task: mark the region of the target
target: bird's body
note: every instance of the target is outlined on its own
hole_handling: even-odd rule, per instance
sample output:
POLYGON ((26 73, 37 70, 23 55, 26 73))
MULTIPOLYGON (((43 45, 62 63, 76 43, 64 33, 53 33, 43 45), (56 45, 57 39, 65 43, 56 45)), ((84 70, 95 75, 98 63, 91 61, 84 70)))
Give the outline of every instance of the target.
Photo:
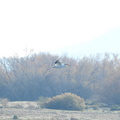
POLYGON ((58 60, 56 60, 54 65, 53 68, 62 68, 68 66, 69 66, 71 65, 62 63, 58 60))

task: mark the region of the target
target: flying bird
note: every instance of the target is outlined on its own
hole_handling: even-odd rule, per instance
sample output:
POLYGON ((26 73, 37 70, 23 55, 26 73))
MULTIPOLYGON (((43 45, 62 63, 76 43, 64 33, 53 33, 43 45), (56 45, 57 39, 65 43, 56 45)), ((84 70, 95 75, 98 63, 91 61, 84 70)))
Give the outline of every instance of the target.
POLYGON ((68 64, 62 63, 58 60, 56 60, 54 64, 53 68, 62 68, 67 66, 71 66, 68 64))

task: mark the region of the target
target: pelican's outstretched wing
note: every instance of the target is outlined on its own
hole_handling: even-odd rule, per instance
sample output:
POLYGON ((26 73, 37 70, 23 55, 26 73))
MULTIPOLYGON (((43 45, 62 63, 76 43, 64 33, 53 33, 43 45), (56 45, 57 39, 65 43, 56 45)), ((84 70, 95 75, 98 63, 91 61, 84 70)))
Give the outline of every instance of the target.
POLYGON ((55 64, 60 65, 61 65, 61 63, 58 59, 57 61, 56 59, 55 64))

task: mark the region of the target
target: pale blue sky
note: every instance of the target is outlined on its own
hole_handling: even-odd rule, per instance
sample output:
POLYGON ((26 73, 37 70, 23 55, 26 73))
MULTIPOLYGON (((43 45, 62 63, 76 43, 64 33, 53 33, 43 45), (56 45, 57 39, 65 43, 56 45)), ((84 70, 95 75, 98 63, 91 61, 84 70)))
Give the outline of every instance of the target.
POLYGON ((116 28, 116 29, 111 30, 104 34, 94 39, 87 42, 79 43, 81 44, 71 45, 71 46, 59 49, 56 51, 52 51, 53 54, 57 54, 62 55, 63 53, 69 56, 74 57, 76 58, 81 57, 85 55, 86 56, 99 54, 103 55, 104 53, 108 53, 112 54, 110 53, 120 54, 120 28, 116 28))
MULTIPOLYGON (((16 53, 20 56, 26 54, 23 50, 27 48, 30 49, 34 49, 35 53, 42 52, 48 52, 59 49, 65 48, 73 45, 80 44, 87 44, 91 41, 99 37, 112 30, 120 27, 120 19, 119 15, 120 9, 120 0, 59 0, 5 0, 1 0, 0 3, 0 42, 1 40, 0 49, 0 57, 5 56, 7 57, 12 56, 16 53)), ((63 53, 67 52, 63 49, 63 53)), ((119 45, 120 41, 117 41, 119 45)))

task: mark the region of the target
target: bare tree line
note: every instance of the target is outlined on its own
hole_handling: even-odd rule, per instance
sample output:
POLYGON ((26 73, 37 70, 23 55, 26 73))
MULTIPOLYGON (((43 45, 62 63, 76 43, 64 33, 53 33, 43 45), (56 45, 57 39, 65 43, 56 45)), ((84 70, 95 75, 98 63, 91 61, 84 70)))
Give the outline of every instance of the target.
POLYGON ((7 98, 11 100, 36 100, 41 96, 46 97, 50 97, 61 94, 67 92, 75 93, 76 94, 84 98, 85 99, 92 99, 103 102, 110 103, 120 104, 120 56, 116 54, 106 54, 103 56, 99 55, 86 57, 82 57, 78 59, 75 59, 64 56, 61 57, 49 54, 41 53, 37 54, 31 54, 25 57, 19 57, 1 58, 0 61, 0 97, 3 98, 7 98), (58 58, 67 63, 71 64, 71 67, 67 67, 62 69, 56 69, 52 68, 54 61, 58 58))

